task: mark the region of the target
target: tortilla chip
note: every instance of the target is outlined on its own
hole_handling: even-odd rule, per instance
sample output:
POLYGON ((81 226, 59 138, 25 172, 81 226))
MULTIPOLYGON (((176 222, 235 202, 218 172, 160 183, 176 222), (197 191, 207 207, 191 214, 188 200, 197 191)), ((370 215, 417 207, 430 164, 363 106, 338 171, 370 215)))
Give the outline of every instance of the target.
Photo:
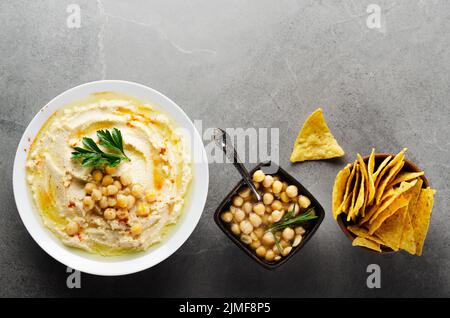
POLYGON ((400 183, 404 181, 408 181, 414 179, 415 179, 425 174, 424 173, 423 171, 419 172, 400 172, 394 180, 390 182, 389 187, 395 186, 395 185, 400 183))
POLYGON ((357 236, 363 238, 368 239, 375 242, 379 244, 384 244, 380 239, 374 236, 370 235, 367 229, 353 225, 351 225, 347 227, 348 230, 357 236))
POLYGON ((421 192, 423 181, 420 177, 419 179, 418 177, 416 185, 414 186, 406 192, 405 191, 405 195, 409 196, 407 198, 409 199, 408 212, 411 221, 414 213, 414 208, 421 192))
POLYGON ((411 219, 408 213, 406 213, 405 218, 405 222, 401 240, 400 243, 400 249, 402 249, 413 255, 416 253, 416 247, 414 235, 414 231, 412 225, 411 219))
POLYGON ((428 188, 421 190, 419 197, 414 207, 413 216, 411 220, 414 233, 414 238, 416 246, 416 255, 421 255, 422 253, 424 243, 428 230, 430 221, 431 213, 434 201, 434 195, 436 191, 433 189, 428 188))
POLYGON ((338 173, 335 179, 332 196, 332 207, 333 215, 334 219, 337 219, 337 217, 342 211, 341 207, 343 202, 344 202, 345 198, 344 198, 347 181, 351 173, 350 169, 350 165, 347 165, 345 168, 338 173))
POLYGON ((347 217, 347 221, 351 221, 350 220, 353 216, 354 212, 354 208, 356 200, 359 194, 360 181, 359 164, 356 163, 355 178, 356 178, 355 181, 353 189, 351 203, 349 211, 347 217))
POLYGON ((396 194, 395 194, 387 199, 386 201, 382 202, 377 210, 370 220, 369 223, 373 223, 377 216, 385 210, 388 206, 392 204, 392 202, 403 193, 407 191, 414 186, 417 182, 417 180, 414 180, 410 182, 402 182, 398 188, 396 188, 396 194))
POLYGON ((391 188, 384 192, 383 195, 381 199, 381 202, 385 201, 386 199, 390 197, 396 193, 396 189, 395 188, 391 188))
POLYGON ((408 208, 404 207, 399 209, 379 227, 375 234, 378 238, 382 240, 386 246, 390 247, 393 251, 398 251, 400 246, 400 242, 402 237, 403 231, 403 227, 405 216, 408 208))
POLYGON ((383 170, 384 168, 389 162, 392 158, 392 156, 388 156, 388 157, 384 159, 382 163, 378 166, 377 171, 373 174, 374 182, 376 182, 378 178, 378 177, 383 170))
POLYGON ((376 193, 375 198, 377 205, 381 200, 382 195, 384 190, 391 179, 392 180, 399 173, 402 168, 404 164, 404 154, 407 148, 405 148, 398 154, 394 158, 385 168, 377 181, 376 188, 376 193), (387 172, 389 173, 384 179, 383 176, 387 172))
POLYGON ((375 196, 375 190, 374 175, 375 155, 375 150, 376 149, 372 148, 372 151, 369 157, 367 168, 368 172, 369 193, 366 204, 369 205, 371 204, 375 196))
MULTIPOLYGON (((361 172, 361 176, 360 175, 361 180, 360 185, 359 192, 355 202, 355 205, 353 209, 353 213, 352 217, 354 218, 359 214, 360 210, 364 204, 365 198, 365 192, 366 194, 365 187, 365 178, 364 173, 361 172)), ((364 168, 363 169, 360 165, 360 170, 362 171, 364 168)))
POLYGON ((390 217, 399 209, 407 206, 409 202, 407 199, 406 199, 401 195, 390 204, 384 211, 379 214, 378 215, 374 221, 370 223, 369 228, 369 234, 372 235, 382 224, 385 221, 390 217))
POLYGON ((359 246, 368 248, 376 251, 381 252, 380 244, 365 238, 359 237, 358 237, 354 239, 352 243, 352 246, 359 246))
POLYGON ((363 216, 365 215, 365 209, 367 201, 369 196, 370 186, 368 171, 368 168, 364 162, 360 154, 357 154, 357 159, 360 165, 362 173, 364 185, 364 191, 363 195, 362 202, 361 210, 359 214, 363 216))
POLYGON ((316 160, 333 158, 342 156, 346 153, 339 145, 329 129, 323 115, 323 110, 319 108, 311 114, 306 120, 294 143, 293 149, 290 160, 292 162, 298 162, 308 160, 316 160))

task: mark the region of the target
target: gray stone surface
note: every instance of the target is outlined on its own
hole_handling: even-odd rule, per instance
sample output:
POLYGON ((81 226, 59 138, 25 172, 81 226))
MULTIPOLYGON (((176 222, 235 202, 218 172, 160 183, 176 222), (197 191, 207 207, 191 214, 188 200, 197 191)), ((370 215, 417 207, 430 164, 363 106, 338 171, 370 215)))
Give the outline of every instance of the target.
POLYGON ((450 296, 449 165, 450 1, 293 1, 289 0, 235 1, 200 0, 190 1, 85 0, 21 1, 0 1, 0 133, 0 211, 0 296, 284 296, 288 297, 333 296, 450 296), (179 104, 192 119, 203 119, 203 127, 276 127, 280 129, 280 164, 303 182, 326 208, 328 214, 318 232, 302 252, 277 271, 269 272, 257 266, 222 234, 213 222, 212 213, 223 197, 240 178, 231 165, 211 164, 209 195, 202 219, 190 239, 170 258, 153 268, 140 273, 123 277, 104 278, 82 274, 82 289, 71 290, 66 287, 66 268, 42 251, 27 233, 17 213, 12 190, 12 168, 16 146, 28 122, 43 105, 62 91, 81 83, 100 79, 121 79, 139 82, 163 92, 179 104), (409 147, 408 157, 425 170, 432 185, 438 190, 432 221, 423 256, 415 257, 403 253, 385 256, 372 254, 351 246, 330 215, 331 192, 334 176, 346 161, 352 160, 357 152, 368 153, 372 145, 382 152, 397 152, 403 147, 409 147), (302 120, 319 105, 323 106, 331 129, 348 154, 342 161, 314 162, 291 165, 288 160, 293 142, 302 120), (380 264, 382 271, 382 288, 374 291, 366 287, 366 266, 372 263, 380 264), (371 3, 377 3, 382 9, 382 29, 368 29, 366 7, 371 3), (68 3, 78 3, 81 8, 81 29, 69 29, 66 25, 68 3))

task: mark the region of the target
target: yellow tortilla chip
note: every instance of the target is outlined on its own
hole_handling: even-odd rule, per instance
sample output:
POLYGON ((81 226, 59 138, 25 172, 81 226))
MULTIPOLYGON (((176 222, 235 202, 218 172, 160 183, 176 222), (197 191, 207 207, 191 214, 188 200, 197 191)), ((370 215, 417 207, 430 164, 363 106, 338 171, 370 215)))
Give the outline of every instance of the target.
POLYGON ((342 211, 342 205, 345 199, 344 197, 345 193, 346 185, 349 177, 351 173, 349 164, 345 168, 338 173, 335 179, 332 196, 332 202, 333 216, 335 220, 342 211))
POLYGON ((357 159, 360 165, 363 179, 364 187, 364 191, 363 195, 362 202, 361 210, 359 214, 363 216, 364 216, 365 212, 366 203, 368 199, 371 186, 370 185, 368 172, 368 168, 364 162, 360 154, 358 152, 357 157, 357 159))
POLYGON ((374 182, 376 183, 377 180, 379 175, 384 168, 389 162, 392 158, 392 156, 388 156, 388 157, 384 159, 382 163, 378 166, 377 171, 373 174, 374 182))
POLYGON ((352 246, 359 246, 368 248, 374 250, 378 252, 381 252, 380 244, 365 238, 359 237, 358 237, 354 239, 352 243, 352 246))
POLYGON ((416 247, 416 255, 421 255, 422 253, 424 243, 428 230, 430 221, 431 213, 434 201, 434 195, 436 191, 433 189, 428 188, 421 190, 419 197, 414 207, 413 215, 411 219, 416 247))
POLYGON ((380 239, 374 236, 370 235, 367 229, 353 225, 351 225, 347 227, 348 230, 354 234, 359 237, 368 239, 375 242, 379 244, 384 244, 380 239))
POLYGON ((417 181, 416 185, 406 192, 405 191, 405 195, 407 195, 409 199, 408 212, 410 219, 412 219, 414 212, 414 208, 416 203, 418 199, 422 188, 423 182, 422 178, 418 178, 417 181))
POLYGON ((389 187, 395 186, 395 185, 400 183, 404 181, 408 181, 414 179, 415 179, 425 174, 424 173, 423 171, 419 172, 400 172, 394 180, 390 182, 389 187))
POLYGON ((359 222, 358 224, 361 225, 365 224, 367 222, 372 222, 373 219, 386 208, 399 196, 403 193, 407 191, 414 186, 417 182, 417 180, 414 180, 410 182, 404 182, 400 184, 400 186, 394 189, 395 193, 384 201, 380 202, 380 204, 376 204, 371 206, 368 212, 359 222))
POLYGON ((351 202, 350 209, 347 216, 347 221, 350 221, 353 216, 354 212, 354 208, 356 200, 359 194, 360 181, 359 164, 356 164, 355 177, 356 178, 355 181, 353 189, 351 202))
POLYGON ((396 176, 400 171, 404 164, 404 156, 406 149, 405 147, 400 153, 395 156, 393 160, 389 163, 381 173, 379 177, 375 186, 376 188, 376 193, 375 198, 377 205, 380 201, 385 188, 390 180, 396 176), (388 171, 388 175, 383 179, 383 175, 388 171))
MULTIPOLYGON (((360 185, 359 191, 358 195, 356 199, 352 217, 355 218, 359 213, 361 208, 363 207, 365 199, 365 192, 366 194, 365 187, 365 178, 364 173, 361 172, 360 175, 361 180, 360 185)), ((364 170, 363 169, 360 165, 360 170, 364 170)))
POLYGON ((398 188, 396 188, 396 192, 393 196, 389 197, 386 201, 382 202, 380 206, 370 220, 369 223, 373 223, 373 222, 381 212, 383 212, 388 206, 392 204, 392 202, 396 199, 403 193, 407 191, 414 186, 417 182, 417 180, 414 180, 410 182, 402 182, 398 188))
POLYGON ((369 158, 367 167, 368 173, 369 193, 366 204, 369 205, 371 204, 375 196, 375 188, 374 175, 375 155, 375 150, 373 147, 369 158))
POLYGON ((402 236, 400 243, 400 249, 402 249, 413 255, 416 253, 416 247, 414 235, 414 232, 409 214, 407 213, 406 212, 405 219, 404 227, 403 231, 402 236))
POLYGON ((390 217, 399 209, 407 206, 409 202, 409 201, 402 196, 400 196, 390 204, 384 211, 379 214, 369 226, 369 234, 372 235, 382 224, 385 221, 390 217))
POLYGON ((405 216, 408 208, 404 207, 399 209, 379 227, 375 234, 378 238, 382 240, 386 246, 390 247, 393 251, 398 251, 400 246, 400 242, 402 237, 403 231, 403 227, 405 216))
POLYGON ((311 114, 306 120, 294 143, 293 149, 290 160, 292 162, 298 162, 308 160, 316 160, 333 158, 342 156, 346 153, 339 145, 329 129, 323 115, 323 110, 319 108, 311 114))

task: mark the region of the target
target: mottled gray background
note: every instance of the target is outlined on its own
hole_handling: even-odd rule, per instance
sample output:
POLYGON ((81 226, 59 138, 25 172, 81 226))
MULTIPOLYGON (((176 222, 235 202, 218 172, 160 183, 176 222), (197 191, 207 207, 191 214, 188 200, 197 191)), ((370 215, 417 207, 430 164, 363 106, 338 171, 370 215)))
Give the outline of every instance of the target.
POLYGON ((178 1, 103 0, 99 1, 3 1, 0 5, 0 188, 0 296, 285 296, 450 296, 449 166, 450 1, 441 1, 294 1, 290 0, 178 1), (203 119, 203 127, 278 127, 280 131, 280 164, 304 183, 326 208, 328 214, 318 232, 308 245, 288 263, 273 273, 261 268, 234 246, 213 223, 212 214, 218 204, 239 178, 231 165, 211 164, 209 195, 202 219, 191 237, 174 255, 154 268, 130 276, 105 278, 82 274, 82 289, 70 291, 66 286, 66 268, 42 251, 25 230, 17 212, 12 192, 12 169, 15 150, 23 131, 36 112, 54 96, 78 84, 99 79, 121 79, 135 81, 157 89, 176 101, 192 119, 203 119), (433 187, 438 190, 432 221, 423 256, 415 257, 403 253, 387 256, 375 255, 351 246, 330 215, 332 182, 338 170, 358 152, 367 154, 372 146, 383 152, 396 152, 405 147, 409 148, 408 157, 425 170, 433 187), (331 129, 348 154, 342 161, 314 162, 291 165, 288 161, 292 145, 302 120, 319 105, 323 106, 331 129), (366 266, 372 263, 380 264, 382 271, 382 289, 372 291, 366 287, 366 266), (382 29, 370 29, 366 26, 367 6, 372 2, 382 8, 382 29), (69 29, 66 25, 68 3, 78 3, 81 8, 81 29, 69 29))

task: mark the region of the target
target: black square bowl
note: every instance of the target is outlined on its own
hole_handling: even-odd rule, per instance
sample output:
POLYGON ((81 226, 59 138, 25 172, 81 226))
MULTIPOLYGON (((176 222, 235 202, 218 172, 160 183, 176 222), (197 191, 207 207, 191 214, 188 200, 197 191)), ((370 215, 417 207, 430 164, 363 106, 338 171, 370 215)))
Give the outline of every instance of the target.
POLYGON ((303 235, 301 243, 297 246, 293 248, 292 252, 287 256, 276 262, 269 262, 258 257, 252 249, 239 240, 239 238, 232 233, 229 225, 222 220, 220 216, 222 212, 228 210, 231 205, 231 201, 234 196, 237 195, 240 189, 246 186, 246 182, 242 179, 229 193, 221 203, 215 212, 214 219, 219 228, 227 235, 229 239, 233 241, 238 247, 259 264, 268 269, 274 269, 285 263, 303 248, 314 234, 324 219, 325 213, 323 208, 320 204, 306 188, 292 176, 282 168, 269 161, 267 161, 257 165, 257 166, 250 171, 251 176, 255 171, 260 169, 264 172, 268 171, 268 167, 270 166, 270 171, 269 175, 278 175, 282 181, 285 181, 289 184, 297 186, 300 194, 304 195, 310 199, 312 208, 313 207, 318 218, 307 221, 303 227, 304 227, 306 231, 303 235))

